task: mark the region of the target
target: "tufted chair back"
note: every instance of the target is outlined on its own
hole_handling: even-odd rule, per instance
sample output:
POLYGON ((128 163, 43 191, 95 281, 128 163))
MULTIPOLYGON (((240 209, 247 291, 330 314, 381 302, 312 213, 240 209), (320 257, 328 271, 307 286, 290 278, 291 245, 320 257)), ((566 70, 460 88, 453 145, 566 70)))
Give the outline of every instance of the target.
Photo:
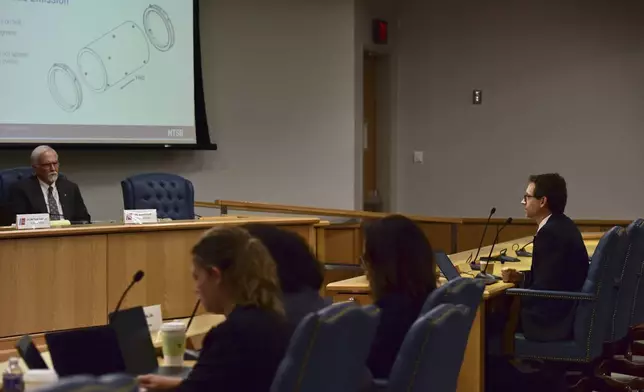
POLYGON ((178 175, 162 173, 151 173, 137 175, 127 178, 121 182, 123 197, 124 209, 128 210, 133 209, 156 209, 158 218, 169 218, 175 220, 187 220, 194 219, 195 215, 194 210, 194 191, 192 183, 188 180, 178 175))

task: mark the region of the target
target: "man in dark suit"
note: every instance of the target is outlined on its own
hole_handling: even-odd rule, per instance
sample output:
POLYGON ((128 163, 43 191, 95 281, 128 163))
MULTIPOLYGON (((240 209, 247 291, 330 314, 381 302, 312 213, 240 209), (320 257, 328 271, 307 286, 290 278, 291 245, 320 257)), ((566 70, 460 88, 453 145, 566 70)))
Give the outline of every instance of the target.
POLYGON ((50 213, 50 220, 59 220, 66 219, 73 222, 89 223, 91 220, 80 191, 76 184, 64 178, 59 178, 59 166, 58 155, 55 150, 47 146, 39 146, 32 152, 31 163, 35 174, 29 178, 23 180, 16 183, 9 189, 8 204, 13 219, 19 214, 50 213))
MULTIPOLYGON (((520 272, 509 268, 503 269, 503 281, 520 284, 523 288, 539 290, 580 291, 586 278, 589 266, 588 254, 581 234, 573 221, 564 214, 567 201, 567 189, 565 180, 558 174, 542 174, 530 176, 528 186, 522 200, 527 217, 534 219, 538 225, 537 233, 534 239, 531 271, 520 272)), ((574 302, 554 299, 534 298, 521 298, 520 328, 527 339, 538 341, 551 341, 564 340, 572 336, 575 307, 574 302)))

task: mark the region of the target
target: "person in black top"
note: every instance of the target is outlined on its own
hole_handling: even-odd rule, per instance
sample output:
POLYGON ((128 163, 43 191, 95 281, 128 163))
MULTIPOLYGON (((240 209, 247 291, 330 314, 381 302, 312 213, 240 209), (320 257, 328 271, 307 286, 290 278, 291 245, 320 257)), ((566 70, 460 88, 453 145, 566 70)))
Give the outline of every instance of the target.
POLYGON ((31 160, 34 175, 12 185, 8 190, 7 203, 7 213, 2 224, 11 224, 15 222, 16 215, 23 214, 50 213, 50 220, 59 220, 66 219, 73 222, 90 223, 91 219, 77 184, 59 176, 59 164, 57 151, 48 146, 39 146, 32 151, 31 160))
POLYGON ((324 279, 323 274, 323 266, 315 257, 305 239, 296 233, 268 224, 247 224, 243 226, 251 235, 260 240, 268 250, 275 262, 282 292, 282 296, 287 320, 295 327, 305 316, 331 304, 323 298, 319 294, 324 279))
POLYGON ((280 296, 280 288, 274 263, 264 245, 241 227, 222 225, 209 230, 193 249, 193 276, 199 298, 208 312, 226 315, 226 320, 209 331, 205 338, 199 359, 186 380, 156 375, 139 376, 139 382, 142 387, 153 390, 203 391, 269 391, 275 373, 285 353, 292 331, 284 316, 284 311, 280 296))
MULTIPOLYGON (((516 283, 525 288, 537 290, 577 291, 581 289, 586 278, 589 266, 588 254, 581 233, 573 221, 564 214, 567 201, 567 189, 565 180, 558 174, 532 175, 522 201, 527 217, 534 219, 539 225, 534 239, 532 263, 530 271, 520 272, 510 268, 503 268, 503 281, 516 283)), ((527 339, 538 341, 550 341, 565 340, 572 337, 575 305, 573 301, 539 298, 521 298, 520 328, 527 339)))
POLYGON ((368 359, 366 363, 374 378, 388 378, 390 372, 406 334, 419 315, 421 309, 428 295, 436 288, 437 280, 434 256, 431 245, 421 230, 409 219, 400 215, 392 215, 367 224, 364 231, 365 235, 364 253, 362 260, 375 304, 381 309, 380 320, 368 359))

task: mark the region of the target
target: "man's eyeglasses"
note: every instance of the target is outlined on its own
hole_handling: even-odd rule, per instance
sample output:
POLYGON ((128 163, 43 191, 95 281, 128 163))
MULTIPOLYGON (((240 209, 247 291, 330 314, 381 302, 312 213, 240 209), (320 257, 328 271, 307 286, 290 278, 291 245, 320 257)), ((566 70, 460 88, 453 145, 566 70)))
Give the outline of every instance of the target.
POLYGON ((59 162, 57 161, 53 162, 40 164, 35 165, 37 166, 40 167, 52 167, 50 166, 57 167, 59 164, 59 162))
POLYGON ((527 200, 532 198, 536 199, 540 199, 535 196, 527 194, 524 194, 523 199, 524 203, 525 202, 529 201, 527 200))

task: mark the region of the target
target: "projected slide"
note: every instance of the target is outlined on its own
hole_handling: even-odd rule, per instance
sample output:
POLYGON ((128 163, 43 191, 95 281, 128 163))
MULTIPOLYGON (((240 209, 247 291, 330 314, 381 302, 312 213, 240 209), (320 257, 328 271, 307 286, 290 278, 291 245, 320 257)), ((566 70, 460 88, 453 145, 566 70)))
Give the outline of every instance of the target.
POLYGON ((194 73, 193 0, 0 0, 0 143, 80 143, 175 144, 196 142, 194 92, 194 73))

